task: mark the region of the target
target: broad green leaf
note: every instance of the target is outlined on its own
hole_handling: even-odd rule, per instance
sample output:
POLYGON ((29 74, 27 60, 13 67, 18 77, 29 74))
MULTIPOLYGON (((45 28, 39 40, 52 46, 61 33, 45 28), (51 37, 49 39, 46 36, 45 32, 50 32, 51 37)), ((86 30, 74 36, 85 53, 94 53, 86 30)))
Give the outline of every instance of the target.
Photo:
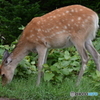
POLYGON ((60 69, 55 66, 51 66, 50 69, 51 67, 51 71, 55 71, 57 73, 61 73, 60 69))
POLYGON ((49 72, 45 72, 44 75, 44 81, 49 81, 53 78, 54 74, 49 72))
POLYGON ((69 66, 71 62, 70 61, 70 60, 66 61, 62 61, 61 63, 61 66, 65 67, 69 66))
POLYGON ((64 57, 66 60, 70 59, 70 55, 68 51, 65 51, 64 56, 64 57))
POLYGON ((62 73, 66 75, 70 75, 69 74, 73 69, 64 68, 63 70, 62 68, 62 73))
POLYGON ((73 66, 78 66, 79 64, 79 62, 75 61, 74 61, 70 64, 73 66))
POLYGON ((60 75, 56 77, 58 80, 62 82, 63 76, 60 75))
POLYGON ((72 56, 71 59, 72 60, 78 60, 79 58, 79 57, 75 55, 76 56, 72 56))
POLYGON ((45 68, 49 68, 49 65, 47 64, 43 64, 44 69, 45 68))
POLYGON ((62 69, 62 73, 66 75, 70 74, 68 73, 70 72, 66 69, 62 69))
POLYGON ((100 83, 95 83, 95 86, 99 86, 100 88, 100 83))
POLYGON ((100 77, 100 71, 96 70, 96 73, 97 77, 100 77))
POLYGON ((31 70, 27 70, 27 74, 31 74, 33 72, 31 70))
POLYGON ((58 58, 58 60, 64 60, 64 58, 58 58))
POLYGON ((34 65, 35 63, 35 61, 32 61, 31 64, 34 65))
POLYGON ((54 66, 49 67, 51 68, 51 71, 58 71, 58 68, 54 66))

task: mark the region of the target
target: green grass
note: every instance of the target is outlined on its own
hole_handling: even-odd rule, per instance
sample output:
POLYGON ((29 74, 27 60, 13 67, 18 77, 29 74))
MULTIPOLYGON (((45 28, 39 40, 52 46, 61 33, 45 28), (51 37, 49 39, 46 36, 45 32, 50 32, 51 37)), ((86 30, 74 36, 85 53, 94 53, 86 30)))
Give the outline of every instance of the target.
POLYGON ((69 79, 64 80, 63 83, 56 83, 55 85, 50 83, 51 82, 42 82, 39 87, 36 87, 36 77, 34 76, 32 77, 27 78, 29 79, 25 79, 21 78, 23 79, 14 78, 14 80, 8 85, 4 87, 3 88, 0 83, 0 87, 0 97, 10 98, 14 98, 22 100, 100 100, 100 92, 98 96, 78 96, 72 97, 70 96, 70 92, 74 91, 75 92, 99 92, 100 90, 100 89, 96 88, 92 82, 91 84, 91 80, 87 78, 83 77, 81 82, 79 86, 75 87, 76 77, 73 77, 69 79))

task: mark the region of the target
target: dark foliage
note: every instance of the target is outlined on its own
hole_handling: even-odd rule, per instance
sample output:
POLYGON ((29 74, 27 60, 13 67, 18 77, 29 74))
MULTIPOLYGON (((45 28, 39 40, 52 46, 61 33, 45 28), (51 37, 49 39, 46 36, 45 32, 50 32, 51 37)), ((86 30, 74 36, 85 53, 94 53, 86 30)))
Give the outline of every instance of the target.
POLYGON ((4 44, 9 44, 13 41, 21 34, 21 30, 19 30, 19 26, 20 28, 23 24, 23 26, 27 26, 26 25, 32 18, 43 15, 44 14, 60 7, 66 6, 74 4, 80 4, 88 7, 92 9, 98 13, 99 15, 100 11, 100 1, 98 0, 90 1, 92 0, 0 0, 0 35, 1 43, 4 44))

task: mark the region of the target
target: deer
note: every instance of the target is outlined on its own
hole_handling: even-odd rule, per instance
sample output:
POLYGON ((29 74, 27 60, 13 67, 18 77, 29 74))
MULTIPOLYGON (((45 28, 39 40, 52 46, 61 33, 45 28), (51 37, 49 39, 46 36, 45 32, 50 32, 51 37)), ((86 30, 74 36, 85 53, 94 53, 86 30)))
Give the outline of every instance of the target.
POLYGON ((81 66, 79 74, 77 79, 77 83, 79 83, 83 75, 86 68, 87 63, 89 59, 88 52, 89 52, 93 59, 96 65, 98 71, 100 71, 100 55, 95 48, 92 43, 92 41, 96 36, 97 31, 99 27, 99 18, 96 12, 91 9, 81 5, 70 5, 68 6, 62 7, 48 13, 39 17, 36 17, 31 20, 26 26, 23 31, 20 38, 19 38, 18 42, 12 52, 10 53, 6 50, 5 52, 4 50, 3 59, 0 68, 1 81, 2 85, 5 85, 11 82, 13 78, 14 74, 14 72, 18 64, 25 56, 29 54, 29 52, 36 52, 38 55, 38 65, 37 63, 38 72, 36 85, 37 85, 38 87, 41 82, 42 72, 43 64, 46 63, 48 49, 52 48, 56 49, 57 48, 66 48, 74 45, 79 54, 81 58, 81 66))

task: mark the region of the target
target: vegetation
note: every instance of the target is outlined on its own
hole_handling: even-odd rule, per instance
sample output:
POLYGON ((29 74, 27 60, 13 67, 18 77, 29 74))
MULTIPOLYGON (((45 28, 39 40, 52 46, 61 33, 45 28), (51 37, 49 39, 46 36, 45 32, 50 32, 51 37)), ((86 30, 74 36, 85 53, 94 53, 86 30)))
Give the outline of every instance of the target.
POLYGON ((100 88, 99 87, 95 87, 95 84, 92 83, 91 79, 87 77, 87 78, 85 77, 82 79, 81 84, 77 87, 75 86, 76 78, 77 77, 73 77, 67 78, 61 83, 59 84, 57 83, 54 85, 49 82, 42 82, 39 87, 36 87, 35 84, 36 76, 30 77, 27 78, 29 79, 25 79, 21 78, 23 79, 20 78, 14 79, 12 83, 11 83, 7 86, 6 87, 2 87, 0 83, 0 97, 17 98, 15 99, 26 100, 99 100, 100 98, 100 96, 99 94, 99 96, 76 96, 72 97, 70 96, 70 92, 74 91, 75 92, 98 92, 100 94, 100 88))
MULTIPOLYGON (((100 74, 96 69, 96 67, 90 55, 90 59, 91 58, 88 63, 87 68, 85 72, 81 82, 79 86, 77 87, 76 88, 75 84, 80 68, 80 58, 78 53, 74 47, 70 47, 72 48, 64 49, 50 49, 49 52, 48 59, 47 63, 43 65, 45 67, 43 68, 44 76, 42 82, 39 87, 34 86, 36 83, 37 69, 36 67, 38 55, 36 54, 31 53, 24 58, 19 64, 16 70, 15 71, 15 76, 13 82, 5 87, 2 87, 0 83, 0 97, 14 98, 24 100, 99 100, 100 98, 100 74), (73 91, 76 92, 98 92, 99 96, 79 96, 71 97, 69 93, 73 91)), ((74 4, 81 4, 88 7, 94 9, 99 15, 100 11, 100 4, 99 0, 94 1, 84 0, 79 0, 75 1, 71 0, 0 0, 0 36, 1 40, 0 47, 0 63, 1 65, 3 53, 5 49, 9 50, 11 52, 15 46, 17 42, 17 38, 20 34, 22 30, 21 30, 33 17, 40 16, 50 11, 60 7, 69 5, 74 4)), ((99 30, 96 38, 93 43, 98 51, 100 52, 100 43, 99 45, 100 39, 100 30, 99 30)))

